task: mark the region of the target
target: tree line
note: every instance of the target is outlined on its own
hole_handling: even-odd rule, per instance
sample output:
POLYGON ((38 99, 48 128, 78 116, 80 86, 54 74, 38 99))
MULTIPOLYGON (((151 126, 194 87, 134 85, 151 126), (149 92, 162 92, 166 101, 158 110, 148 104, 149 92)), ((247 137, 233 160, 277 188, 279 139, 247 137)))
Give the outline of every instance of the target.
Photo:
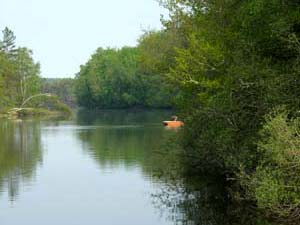
POLYGON ((171 50, 171 46, 156 46, 157 40, 162 40, 166 38, 164 34, 159 32, 148 32, 139 39, 139 45, 136 47, 125 47, 118 49, 106 48, 108 49, 98 48, 87 63, 81 66, 80 71, 76 76, 75 81, 75 92, 79 106, 93 109, 142 107, 151 108, 169 108, 174 106, 174 96, 177 92, 174 88, 170 88, 166 80, 165 76, 161 76, 164 64, 160 47, 167 48, 171 50))
POLYGON ((284 0, 251 0, 247 1, 233 0, 161 0, 160 3, 169 10, 169 18, 161 21, 164 26, 163 30, 146 32, 139 40, 137 47, 125 47, 121 49, 98 49, 88 62, 82 66, 76 77, 76 94, 80 105, 92 108, 126 107, 139 106, 161 107, 176 106, 186 124, 180 137, 181 148, 180 157, 185 174, 196 176, 202 173, 218 174, 236 181, 236 196, 240 196, 240 200, 247 200, 267 215, 273 218, 299 219, 300 200, 300 139, 299 120, 300 96, 300 1, 284 0))

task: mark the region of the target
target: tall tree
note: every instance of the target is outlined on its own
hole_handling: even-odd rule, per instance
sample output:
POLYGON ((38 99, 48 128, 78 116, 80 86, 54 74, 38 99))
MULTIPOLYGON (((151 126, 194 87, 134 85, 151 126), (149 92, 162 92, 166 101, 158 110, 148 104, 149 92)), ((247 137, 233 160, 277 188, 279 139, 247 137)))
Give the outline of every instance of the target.
POLYGON ((2 31, 3 35, 2 41, 0 41, 0 50, 2 51, 11 57, 13 57, 17 50, 16 51, 16 47, 15 43, 16 37, 12 31, 7 27, 4 27, 6 28, 2 31))
POLYGON ((32 57, 32 51, 26 48, 18 48, 17 51, 15 58, 15 62, 17 66, 16 72, 16 76, 19 96, 18 99, 18 104, 21 105, 26 99, 27 98, 33 95, 38 93, 40 89, 40 65, 39 63, 35 63, 32 57))
POLYGON ((8 106, 13 106, 15 103, 17 90, 16 88, 15 75, 16 67, 12 60, 10 60, 8 56, 4 52, 0 51, 0 102, 0 108, 2 108, 8 106))

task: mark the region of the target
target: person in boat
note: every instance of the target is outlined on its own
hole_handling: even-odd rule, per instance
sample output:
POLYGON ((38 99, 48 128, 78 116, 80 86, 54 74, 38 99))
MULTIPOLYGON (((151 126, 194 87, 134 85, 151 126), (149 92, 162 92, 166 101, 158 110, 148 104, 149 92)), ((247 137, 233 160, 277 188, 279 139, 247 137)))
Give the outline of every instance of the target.
POLYGON ((179 118, 175 115, 171 117, 172 121, 177 121, 178 119, 179 118))
POLYGON ((172 116, 170 121, 163 121, 164 126, 171 127, 180 127, 184 125, 185 124, 181 121, 179 121, 177 116, 175 115, 173 116, 172 116))

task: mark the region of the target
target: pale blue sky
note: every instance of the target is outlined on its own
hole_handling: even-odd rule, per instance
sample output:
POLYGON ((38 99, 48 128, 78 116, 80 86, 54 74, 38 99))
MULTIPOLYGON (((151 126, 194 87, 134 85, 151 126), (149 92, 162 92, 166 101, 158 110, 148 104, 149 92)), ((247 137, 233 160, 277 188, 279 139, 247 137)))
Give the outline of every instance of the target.
POLYGON ((0 0, 0 29, 2 30, 6 26, 13 30, 17 37, 17 45, 31 48, 34 53, 34 60, 41 62, 42 77, 73 77, 75 73, 79 71, 79 66, 85 63, 93 52, 99 47, 121 47, 125 45, 132 46, 136 45, 136 41, 141 34, 143 29, 157 29, 161 28, 160 19, 161 14, 167 15, 166 10, 160 7, 156 0, 0 0))

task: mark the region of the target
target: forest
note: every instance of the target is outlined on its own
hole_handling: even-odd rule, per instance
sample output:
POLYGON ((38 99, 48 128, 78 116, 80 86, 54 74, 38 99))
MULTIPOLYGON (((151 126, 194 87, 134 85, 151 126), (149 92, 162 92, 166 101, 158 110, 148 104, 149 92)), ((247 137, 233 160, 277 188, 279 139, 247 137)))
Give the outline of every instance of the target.
MULTIPOLYGON (((158 61, 156 66, 153 61, 149 62, 148 54, 152 54, 154 45, 150 47, 152 41, 152 37, 161 35, 154 33, 150 35, 147 34, 140 38, 140 43, 138 47, 124 47, 120 49, 108 49, 98 48, 89 61, 85 65, 81 66, 80 72, 76 75, 75 82, 75 94, 77 98, 79 106, 81 106, 92 109, 123 108, 141 107, 150 108, 169 108, 173 106, 173 96, 177 92, 173 89, 169 88, 165 78, 162 74, 159 67, 160 62, 158 61)), ((159 46, 155 46, 156 50, 158 51, 159 46)), ((159 60, 159 58, 154 59, 159 60)))
POLYGON ((43 92, 52 92, 59 96, 63 102, 73 106, 76 98, 78 106, 90 109, 151 108, 168 108, 176 111, 185 124, 178 134, 177 141, 179 147, 176 153, 179 159, 178 164, 183 175, 196 177, 202 174, 211 174, 221 176, 228 184, 232 199, 242 202, 247 201, 269 218, 287 221, 291 224, 299 219, 300 201, 300 77, 300 2, 295 0, 168 0, 161 0, 159 4, 168 9, 169 18, 162 18, 163 29, 147 31, 139 38, 137 46, 133 47, 125 46, 119 49, 99 47, 85 64, 81 66, 74 80, 56 81, 45 80, 41 87, 39 64, 33 61, 31 51, 26 48, 16 48, 14 44, 15 37, 9 29, 5 28, 0 45, 0 110, 21 105, 28 96, 43 92), (68 88, 64 88, 61 82, 65 82, 68 88))

